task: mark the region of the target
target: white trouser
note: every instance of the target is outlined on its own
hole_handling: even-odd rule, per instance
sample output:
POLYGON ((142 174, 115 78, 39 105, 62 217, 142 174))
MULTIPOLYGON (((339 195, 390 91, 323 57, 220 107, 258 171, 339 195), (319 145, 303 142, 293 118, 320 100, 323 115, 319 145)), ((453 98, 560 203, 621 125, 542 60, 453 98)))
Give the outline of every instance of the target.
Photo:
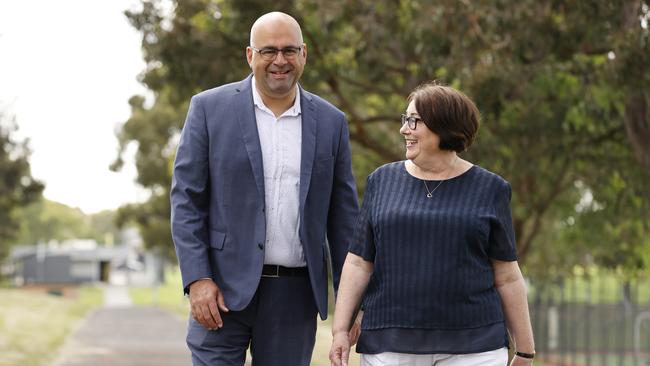
POLYGON ((506 366, 508 359, 508 351, 506 347, 488 352, 465 354, 414 354, 394 353, 388 352, 377 354, 361 354, 361 366, 506 366))

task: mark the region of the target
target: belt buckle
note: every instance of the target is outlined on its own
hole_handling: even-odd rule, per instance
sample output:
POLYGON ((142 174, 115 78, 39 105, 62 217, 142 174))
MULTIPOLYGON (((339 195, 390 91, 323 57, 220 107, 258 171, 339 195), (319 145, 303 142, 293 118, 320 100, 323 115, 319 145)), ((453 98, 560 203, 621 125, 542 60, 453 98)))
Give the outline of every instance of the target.
POLYGON ((278 278, 280 277, 279 272, 280 265, 276 265, 272 267, 276 268, 275 269, 275 274, 262 274, 262 277, 271 278, 278 278))

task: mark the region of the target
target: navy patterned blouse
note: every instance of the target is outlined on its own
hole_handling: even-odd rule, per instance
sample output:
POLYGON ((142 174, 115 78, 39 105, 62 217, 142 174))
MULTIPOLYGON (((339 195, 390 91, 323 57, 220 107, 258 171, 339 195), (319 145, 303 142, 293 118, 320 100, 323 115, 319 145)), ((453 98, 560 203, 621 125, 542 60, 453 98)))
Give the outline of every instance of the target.
POLYGON ((369 176, 362 206, 350 252, 374 263, 374 271, 363 298, 364 314, 357 352, 364 353, 396 352, 405 353, 472 353, 488 351, 507 346, 507 335, 500 297, 495 287, 491 260, 516 261, 515 242, 510 209, 511 189, 509 183, 497 175, 475 165, 459 176, 442 181, 425 181, 414 177, 407 172, 404 160, 382 166, 369 176), (432 191, 432 197, 427 197, 427 191, 432 191))

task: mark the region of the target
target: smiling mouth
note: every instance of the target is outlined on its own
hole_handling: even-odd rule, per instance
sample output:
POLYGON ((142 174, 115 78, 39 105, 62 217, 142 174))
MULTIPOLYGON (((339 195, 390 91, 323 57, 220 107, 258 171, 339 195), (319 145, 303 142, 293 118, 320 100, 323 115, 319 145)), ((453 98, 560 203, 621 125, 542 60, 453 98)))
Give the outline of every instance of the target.
POLYGON ((284 71, 270 71, 269 73, 275 76, 285 76, 289 74, 291 70, 286 70, 284 71))
POLYGON ((405 140, 406 144, 407 147, 414 146, 417 142, 417 140, 405 140))

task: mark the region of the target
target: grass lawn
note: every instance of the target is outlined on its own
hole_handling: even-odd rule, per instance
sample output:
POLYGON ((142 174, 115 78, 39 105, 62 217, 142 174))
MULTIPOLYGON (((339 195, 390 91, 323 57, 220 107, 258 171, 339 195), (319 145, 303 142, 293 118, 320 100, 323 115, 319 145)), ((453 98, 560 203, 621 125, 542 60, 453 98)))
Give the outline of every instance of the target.
POLYGON ((633 352, 628 352, 622 355, 613 352, 609 353, 605 352, 598 354, 592 354, 589 359, 589 362, 586 354, 582 353, 578 353, 570 355, 565 354, 564 356, 549 354, 545 356, 544 360, 548 363, 544 364, 535 361, 535 366, 546 365, 546 366, 565 365, 578 365, 601 366, 608 366, 612 365, 623 366, 641 366, 650 365, 650 355, 646 352, 638 358, 633 352))
POLYGON ((156 287, 134 287, 129 289, 129 294, 133 303, 137 305, 149 306, 154 305, 159 306, 171 312, 186 321, 189 313, 189 301, 183 296, 182 289, 182 281, 179 269, 165 271, 165 283, 156 287))
POLYGON ((37 366, 47 365, 53 360, 66 337, 79 323, 89 310, 103 303, 103 295, 100 289, 90 288, 80 288, 76 298, 64 298, 38 293, 15 289, 0 289, 0 344, 0 366, 20 366, 24 365, 37 366))
MULTIPOLYGON (((548 282, 532 280, 529 290, 529 303, 539 297, 546 301, 552 299, 559 303, 561 298, 564 302, 598 304, 617 304, 623 300, 624 275, 614 270, 601 269, 597 267, 586 267, 576 266, 572 273, 568 273, 561 281, 548 281, 548 282)), ((650 283, 645 276, 641 277, 629 280, 631 291, 632 301, 641 304, 650 304, 650 283)))

